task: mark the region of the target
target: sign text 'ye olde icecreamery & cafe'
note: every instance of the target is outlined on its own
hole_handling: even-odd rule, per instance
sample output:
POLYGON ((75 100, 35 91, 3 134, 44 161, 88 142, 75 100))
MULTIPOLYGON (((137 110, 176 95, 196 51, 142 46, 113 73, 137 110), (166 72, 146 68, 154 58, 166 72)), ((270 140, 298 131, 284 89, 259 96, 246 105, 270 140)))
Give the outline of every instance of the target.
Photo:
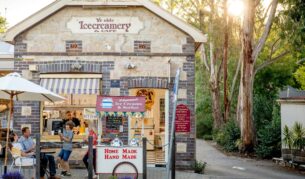
POLYGON ((67 23, 67 27, 73 32, 71 33, 137 33, 143 28, 143 24, 139 19, 138 17, 74 17, 67 23))

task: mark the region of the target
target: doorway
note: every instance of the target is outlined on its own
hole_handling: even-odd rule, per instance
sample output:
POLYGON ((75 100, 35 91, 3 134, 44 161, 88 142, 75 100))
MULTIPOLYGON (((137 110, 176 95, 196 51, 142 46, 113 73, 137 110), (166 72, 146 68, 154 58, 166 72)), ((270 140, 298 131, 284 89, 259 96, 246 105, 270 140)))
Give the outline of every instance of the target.
POLYGON ((145 96, 146 100, 145 107, 146 111, 145 112, 144 117, 129 117, 129 141, 133 138, 140 138, 143 136, 147 138, 147 163, 154 166, 161 165, 165 165, 167 158, 167 145, 165 145, 168 140, 168 104, 169 100, 168 90, 164 89, 146 88, 139 88, 135 89, 129 89, 129 96, 145 96))

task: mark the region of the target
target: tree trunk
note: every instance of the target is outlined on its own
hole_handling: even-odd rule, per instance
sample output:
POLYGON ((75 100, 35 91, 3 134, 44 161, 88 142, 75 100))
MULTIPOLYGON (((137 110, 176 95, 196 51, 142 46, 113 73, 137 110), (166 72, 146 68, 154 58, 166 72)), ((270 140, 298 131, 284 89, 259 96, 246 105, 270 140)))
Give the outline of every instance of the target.
POLYGON ((223 71, 224 89, 224 122, 228 122, 227 121, 229 117, 229 109, 228 92, 227 74, 228 52, 229 40, 228 42, 229 34, 228 21, 227 4, 227 0, 224 0, 223 5, 224 3, 224 40, 223 57, 223 67, 224 73, 223 71))
POLYGON ((218 82, 213 81, 211 82, 210 83, 211 88, 212 102, 212 106, 214 122, 214 128, 218 129, 222 126, 223 122, 221 114, 220 103, 220 93, 219 84, 216 83, 218 82))
POLYGON ((240 123, 242 144, 242 148, 244 152, 253 152, 255 134, 254 133, 254 129, 252 112, 253 102, 253 92, 254 70, 254 60, 252 55, 253 53, 253 31, 254 27, 255 1, 251 0, 245 0, 245 12, 243 26, 243 33, 242 40, 243 50, 242 48, 243 54, 243 58, 241 72, 240 88, 239 101, 239 112, 238 116, 240 123))

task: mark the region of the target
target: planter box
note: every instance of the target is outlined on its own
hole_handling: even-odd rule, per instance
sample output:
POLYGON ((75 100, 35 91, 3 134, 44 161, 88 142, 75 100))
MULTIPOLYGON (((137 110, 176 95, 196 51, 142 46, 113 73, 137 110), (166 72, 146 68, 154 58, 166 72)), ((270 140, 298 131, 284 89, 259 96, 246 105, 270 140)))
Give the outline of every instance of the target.
POLYGON ((292 151, 288 149, 282 149, 282 157, 284 161, 287 161, 292 160, 292 151))
POLYGON ((283 160, 288 161, 288 160, 292 160, 293 162, 300 163, 305 163, 305 151, 303 151, 292 149, 293 150, 286 149, 282 149, 282 156, 283 160))

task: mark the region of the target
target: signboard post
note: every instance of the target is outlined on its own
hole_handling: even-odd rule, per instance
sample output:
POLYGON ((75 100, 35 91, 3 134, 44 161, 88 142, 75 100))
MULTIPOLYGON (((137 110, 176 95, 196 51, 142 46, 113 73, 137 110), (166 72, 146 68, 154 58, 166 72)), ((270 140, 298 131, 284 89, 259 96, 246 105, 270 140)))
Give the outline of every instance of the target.
POLYGON ((172 160, 176 158, 172 157, 175 155, 175 151, 176 151, 174 147, 175 147, 175 127, 176 111, 177 100, 178 94, 179 83, 180 77, 180 69, 178 69, 176 73, 174 85, 173 94, 173 109, 172 116, 171 139, 169 145, 169 158, 167 164, 167 174, 166 179, 175 178, 175 171, 173 165, 175 165, 175 161, 172 160), (172 168, 172 172, 171 170, 172 168))

